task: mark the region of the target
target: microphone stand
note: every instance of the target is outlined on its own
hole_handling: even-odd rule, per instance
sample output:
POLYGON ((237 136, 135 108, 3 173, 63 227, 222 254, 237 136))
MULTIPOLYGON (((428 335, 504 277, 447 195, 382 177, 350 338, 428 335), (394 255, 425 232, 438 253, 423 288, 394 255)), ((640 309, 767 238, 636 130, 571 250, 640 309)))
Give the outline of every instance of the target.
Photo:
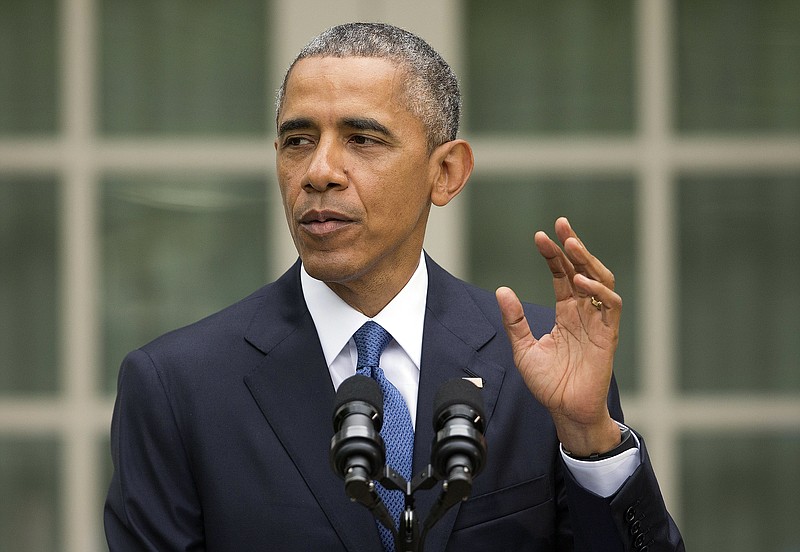
POLYGON ((366 506, 377 520, 395 535, 396 552, 423 552, 424 542, 428 532, 444 515, 451 507, 467 499, 471 491, 472 477, 467 469, 454 470, 444 482, 439 498, 429 513, 420 532, 419 521, 415 511, 414 494, 417 490, 427 490, 433 488, 440 480, 431 465, 408 482, 387 464, 378 481, 386 489, 403 491, 405 495, 405 507, 400 519, 400 527, 396 528, 392 519, 377 493, 372 482, 369 504, 352 495, 351 498, 366 506))

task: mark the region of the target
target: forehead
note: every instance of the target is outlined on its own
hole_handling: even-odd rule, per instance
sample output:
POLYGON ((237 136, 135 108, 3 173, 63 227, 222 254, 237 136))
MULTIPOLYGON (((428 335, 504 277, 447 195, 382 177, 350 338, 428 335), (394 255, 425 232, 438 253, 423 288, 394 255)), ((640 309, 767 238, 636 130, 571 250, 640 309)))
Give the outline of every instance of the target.
POLYGON ((298 115, 297 111, 322 110, 341 112, 355 111, 352 115, 364 115, 363 110, 384 111, 397 114, 402 112, 409 113, 408 104, 405 92, 405 71, 396 63, 384 58, 354 57, 309 57, 298 61, 292 68, 287 79, 282 106, 279 119, 298 115))

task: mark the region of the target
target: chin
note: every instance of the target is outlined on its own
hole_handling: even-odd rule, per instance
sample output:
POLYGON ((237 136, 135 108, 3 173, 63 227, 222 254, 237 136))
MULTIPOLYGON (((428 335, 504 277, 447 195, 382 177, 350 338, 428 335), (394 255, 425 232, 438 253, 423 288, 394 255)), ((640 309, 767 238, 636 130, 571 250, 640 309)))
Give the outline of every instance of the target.
POLYGON ((301 256, 303 263, 305 269, 311 277, 327 283, 330 282, 334 283, 345 282, 353 278, 354 274, 354 261, 337 255, 306 254, 301 256))

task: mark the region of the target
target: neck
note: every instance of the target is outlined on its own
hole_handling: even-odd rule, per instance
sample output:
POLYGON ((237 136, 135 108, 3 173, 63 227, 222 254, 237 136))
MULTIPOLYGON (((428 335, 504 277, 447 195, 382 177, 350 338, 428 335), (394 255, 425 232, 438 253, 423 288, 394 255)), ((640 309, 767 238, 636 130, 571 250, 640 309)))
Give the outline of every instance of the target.
POLYGON ((381 278, 365 280, 357 279, 346 282, 326 282, 326 285, 344 301, 353 308, 370 318, 374 317, 386 307, 408 283, 418 267, 418 263, 404 270, 399 269, 381 278))

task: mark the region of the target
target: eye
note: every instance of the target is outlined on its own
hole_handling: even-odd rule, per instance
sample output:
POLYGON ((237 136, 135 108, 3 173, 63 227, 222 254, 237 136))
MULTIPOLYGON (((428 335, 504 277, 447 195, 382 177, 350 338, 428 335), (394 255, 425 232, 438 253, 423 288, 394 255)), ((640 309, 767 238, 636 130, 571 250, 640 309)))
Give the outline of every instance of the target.
POLYGON ((367 136, 361 135, 355 135, 350 138, 352 142, 358 145, 371 145, 379 142, 373 138, 367 136))
POLYGON ((301 136, 290 136, 285 139, 283 143, 284 147, 296 147, 306 145, 311 143, 307 137, 301 136))

